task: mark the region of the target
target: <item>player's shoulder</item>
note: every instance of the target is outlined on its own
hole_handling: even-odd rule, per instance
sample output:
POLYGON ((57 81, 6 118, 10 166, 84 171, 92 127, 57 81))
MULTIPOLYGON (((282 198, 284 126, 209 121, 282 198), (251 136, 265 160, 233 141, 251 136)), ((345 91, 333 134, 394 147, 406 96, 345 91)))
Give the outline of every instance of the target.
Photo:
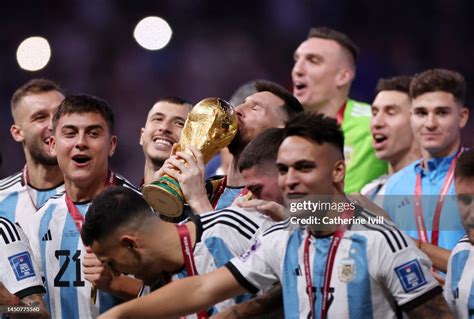
POLYGON ((220 232, 224 233, 227 231, 232 231, 236 232, 250 240, 262 225, 262 218, 256 214, 248 212, 238 207, 229 207, 227 208, 210 212, 199 215, 203 233, 204 232, 220 232))
POLYGON ((470 242, 467 234, 459 240, 455 246, 452 251, 452 255, 454 255, 459 252, 461 251, 470 250, 474 247, 473 246, 470 242))
POLYGON ((21 230, 20 227, 8 219, 3 217, 0 217, 0 247, 5 246, 17 241, 21 241, 22 239, 20 233, 21 230))
POLYGON ((350 118, 361 118, 359 117, 371 118, 372 114, 371 113, 371 106, 365 102, 357 101, 353 99, 348 99, 346 105, 346 107, 350 113, 350 118))
POLYGON ((411 163, 389 177, 387 181, 386 180, 386 185, 385 194, 388 195, 406 194, 408 190, 406 186, 413 184, 413 188, 414 186, 416 173, 415 170, 415 166, 419 164, 420 160, 411 163))
POLYGON ((267 229, 262 233, 262 238, 278 237, 282 238, 286 236, 286 237, 296 230, 299 229, 299 226, 295 224, 291 223, 291 219, 289 218, 288 218, 273 225, 267 229))
POLYGON ((406 249, 409 247, 409 239, 389 220, 386 217, 364 208, 359 208, 355 217, 360 221, 350 229, 349 233, 351 236, 355 235, 362 236, 367 241, 367 245, 381 251, 384 251, 393 253, 397 253, 406 249))
POLYGON ((66 207, 65 198, 65 190, 63 190, 58 193, 50 197, 44 202, 42 206, 40 206, 33 216, 33 220, 37 220, 41 219, 44 214, 49 211, 55 210, 59 207, 63 207, 62 206, 66 207))
POLYGON ((0 180, 0 192, 7 192, 12 191, 12 190, 22 186, 22 172, 18 172, 16 173, 11 175, 5 178, 0 180))

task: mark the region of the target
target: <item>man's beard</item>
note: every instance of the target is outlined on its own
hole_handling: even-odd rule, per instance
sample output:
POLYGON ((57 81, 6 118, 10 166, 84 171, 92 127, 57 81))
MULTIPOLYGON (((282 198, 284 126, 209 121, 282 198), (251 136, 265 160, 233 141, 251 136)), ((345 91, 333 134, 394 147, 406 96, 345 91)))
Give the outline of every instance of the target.
POLYGON ((234 157, 237 160, 239 156, 250 141, 247 141, 249 140, 245 138, 244 133, 239 130, 231 142, 228 146, 229 151, 234 157))
POLYGON ((36 144, 32 144, 29 148, 30 152, 31 155, 34 160, 42 165, 47 166, 56 166, 58 165, 57 158, 51 155, 45 153, 45 152, 37 142, 36 144))

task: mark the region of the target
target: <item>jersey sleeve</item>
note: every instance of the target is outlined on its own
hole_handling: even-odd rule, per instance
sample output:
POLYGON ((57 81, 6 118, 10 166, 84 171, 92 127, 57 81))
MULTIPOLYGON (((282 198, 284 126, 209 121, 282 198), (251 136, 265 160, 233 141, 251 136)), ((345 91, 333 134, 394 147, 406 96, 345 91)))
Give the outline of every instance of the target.
POLYGON ((43 266, 42 259, 40 244, 40 237, 39 232, 41 220, 41 216, 43 216, 45 210, 50 206, 46 205, 42 207, 32 216, 30 221, 26 227, 25 232, 28 238, 34 264, 37 269, 38 269, 38 273, 40 277, 45 277, 43 270, 43 266))
POLYGON ((265 291, 271 288, 279 280, 281 273, 282 263, 286 247, 286 240, 282 240, 282 237, 285 238, 285 231, 280 231, 271 232, 270 234, 266 233, 256 238, 252 245, 239 257, 234 258, 229 261, 226 266, 240 284, 243 287, 252 293, 256 293, 261 290, 265 291))
POLYGON ((15 295, 21 299, 32 294, 39 293, 45 293, 41 278, 34 262, 32 253, 29 246, 29 242, 22 229, 10 222, 12 237, 7 234, 4 238, 0 237, 0 280, 9 292, 15 295))
POLYGON ((443 293, 445 299, 449 307, 452 312, 455 312, 455 305, 454 296, 452 292, 451 285, 452 287, 452 274, 453 276, 452 269, 452 258, 454 254, 454 250, 453 252, 449 258, 447 272, 443 293))
POLYGON ((428 257, 415 246, 411 239, 396 229, 391 232, 397 232, 399 241, 389 245, 387 241, 380 239, 375 243, 378 247, 377 254, 380 258, 377 260, 379 271, 379 278, 389 291, 403 311, 408 311, 442 293, 442 289, 431 273, 432 264, 428 257))

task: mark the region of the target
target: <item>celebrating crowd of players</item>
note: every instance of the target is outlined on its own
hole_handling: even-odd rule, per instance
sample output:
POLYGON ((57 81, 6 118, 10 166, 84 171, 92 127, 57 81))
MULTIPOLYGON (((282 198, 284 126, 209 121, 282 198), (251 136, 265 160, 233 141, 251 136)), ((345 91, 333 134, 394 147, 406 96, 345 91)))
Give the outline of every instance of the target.
POLYGON ((10 309, 35 309, 31 316, 59 318, 162 318, 186 316, 224 318, 402 318, 474 318, 474 152, 461 146, 461 129, 467 125, 469 113, 464 103, 466 86, 463 76, 453 70, 431 69, 412 76, 400 76, 379 80, 372 105, 347 98, 355 74, 359 49, 345 34, 326 28, 314 28, 294 52, 293 95, 274 82, 254 81, 232 99, 238 118, 238 133, 229 146, 230 161, 221 160, 223 175, 213 176, 205 182, 203 156, 194 146, 186 152, 175 152, 174 144, 178 142, 192 104, 178 97, 161 98, 150 110, 139 138, 145 157, 143 184, 148 184, 167 173, 179 182, 187 203, 181 220, 166 218, 149 206, 139 191, 123 177, 109 169, 108 158, 113 156, 118 140, 114 133, 114 115, 108 103, 90 95, 66 95, 53 81, 34 78, 13 93, 11 136, 23 146, 26 161, 23 170, 0 181, 0 305, 6 305, 10 316, 21 315, 10 309), (356 203, 342 213, 331 209, 318 212, 290 210, 291 205, 321 198, 338 203, 356 203), (346 224, 306 224, 293 221, 318 216, 358 221, 346 224), (380 215, 383 223, 370 223, 380 215))

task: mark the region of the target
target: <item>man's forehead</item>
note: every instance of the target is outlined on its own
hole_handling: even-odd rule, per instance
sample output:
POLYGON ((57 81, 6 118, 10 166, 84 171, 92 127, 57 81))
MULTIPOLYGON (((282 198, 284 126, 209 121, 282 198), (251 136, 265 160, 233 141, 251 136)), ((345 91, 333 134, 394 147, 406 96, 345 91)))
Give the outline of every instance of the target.
POLYGON ((453 94, 448 92, 440 91, 430 92, 424 93, 420 95, 413 99, 413 106, 418 107, 438 107, 443 106, 450 107, 454 107, 458 104, 455 99, 453 94))
POLYGON ((342 51, 342 46, 334 40, 314 37, 309 38, 300 44, 300 46, 296 49, 295 54, 322 54, 331 52, 334 53, 342 51))
POLYGON ((166 116, 180 116, 184 114, 187 115, 190 111, 191 110, 190 106, 182 104, 177 104, 164 101, 160 101, 156 103, 155 103, 148 113, 148 117, 150 117, 154 115, 155 114, 159 113, 166 116))
POLYGON ((96 113, 72 113, 68 114, 65 114, 60 117, 58 121, 59 127, 66 126, 97 126, 106 127, 107 125, 106 121, 100 114, 96 113))
POLYGON ((258 92, 253 94, 246 98, 246 101, 250 100, 253 101, 257 102, 263 106, 274 107, 282 106, 284 104, 284 100, 279 97, 276 95, 268 91, 261 91, 263 92, 258 92))
POLYGON ((400 91, 392 90, 383 90, 378 93, 375 98, 372 104, 373 106, 378 107, 382 107, 386 105, 401 105, 402 103, 409 102, 410 98, 408 94, 400 91))

